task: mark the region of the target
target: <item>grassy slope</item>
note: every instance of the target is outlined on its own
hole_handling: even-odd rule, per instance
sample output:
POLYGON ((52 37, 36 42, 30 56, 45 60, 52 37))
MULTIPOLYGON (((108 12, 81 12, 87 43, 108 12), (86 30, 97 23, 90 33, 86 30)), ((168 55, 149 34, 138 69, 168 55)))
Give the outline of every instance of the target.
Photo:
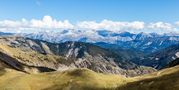
MULTIPOLYGON (((15 90, 37 90, 41 89, 52 90, 70 90, 100 90, 110 89, 127 90, 179 90, 179 66, 176 66, 176 67, 165 69, 158 72, 133 78, 126 78, 121 76, 113 75, 107 75, 96 73, 90 70, 86 69, 78 69, 62 72, 43 73, 39 74, 25 74, 14 70, 8 69, 0 69, 0 89, 15 90)), ((17 56, 29 58, 28 60, 32 60, 32 62, 37 61, 35 60, 39 61, 38 59, 39 55, 35 56, 33 55, 36 55, 36 52, 30 52, 33 54, 27 54, 17 50, 19 49, 13 49, 7 46, 0 46, 0 48, 5 50, 7 52, 11 52, 12 55, 17 56)), ((56 62, 56 58, 52 57, 54 58, 54 62, 56 62)), ((42 61, 48 60, 48 59, 42 59, 42 61)), ((53 59, 49 59, 49 60, 53 60, 53 59)), ((26 59, 23 60, 26 61, 26 59)), ((51 57, 50 55, 49 58, 51 57)))
POLYGON ((29 49, 30 50, 24 50, 20 48, 13 48, 9 46, 5 45, 0 45, 0 50, 8 54, 9 55, 10 55, 18 60, 23 63, 26 63, 28 65, 34 65, 34 63, 36 64, 38 63, 43 65, 41 66, 48 66, 46 67, 55 66, 53 65, 49 65, 49 62, 58 63, 67 63, 67 61, 63 58, 59 56, 48 54, 49 55, 44 55, 29 49))
POLYGON ((118 87, 118 90, 179 90, 179 66, 175 66, 175 67, 164 69, 158 72, 146 75, 140 76, 134 78, 132 79, 136 79, 136 81, 128 83, 128 84, 121 86, 118 87))
MULTIPOLYGON (((25 50, 23 51, 22 49, 18 48, 13 48, 9 46, 5 45, 0 45, 0 49, 1 49, 11 55, 23 61, 25 61, 32 62, 40 59, 44 60, 45 59, 44 55, 43 55, 31 50, 25 50)), ((55 59, 54 58, 50 58, 50 60, 54 60, 55 62, 55 59)))
POLYGON ((111 90, 115 89, 120 90, 179 90, 179 66, 176 66, 176 67, 165 69, 161 71, 154 73, 142 76, 140 76, 133 78, 126 78, 122 76, 116 75, 107 75, 93 72, 93 71, 86 69, 78 69, 70 70, 62 72, 40 73, 41 74, 26 74, 12 70, 8 69, 5 72, 1 70, 4 74, 0 76, 0 89, 15 90, 111 90))
POLYGON ((90 90, 102 89, 100 90, 108 89, 112 89, 124 84, 132 80, 133 79, 127 79, 124 77, 117 75, 107 75, 96 73, 90 70, 86 69, 74 69, 76 70, 72 70, 61 72, 44 73, 38 74, 26 74, 18 72, 15 73, 15 71, 6 71, 6 73, 2 76, 0 76, 0 89, 25 90, 37 90, 41 89, 50 90, 90 90))

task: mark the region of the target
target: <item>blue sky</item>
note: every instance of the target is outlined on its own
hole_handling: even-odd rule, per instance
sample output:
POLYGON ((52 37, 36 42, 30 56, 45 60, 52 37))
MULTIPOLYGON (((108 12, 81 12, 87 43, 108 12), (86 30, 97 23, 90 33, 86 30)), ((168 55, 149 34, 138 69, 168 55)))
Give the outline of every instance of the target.
POLYGON ((0 3, 0 20, 9 19, 17 20, 23 18, 30 19, 34 18, 39 19, 43 17, 45 15, 49 15, 59 20, 63 20, 67 19, 73 22, 88 20, 92 20, 99 21, 106 19, 116 21, 133 21, 135 20, 140 21, 151 22, 160 21, 171 22, 179 20, 179 0, 1 0, 0 3))
POLYGON ((45 30, 49 31, 49 30, 72 29, 78 29, 93 30, 106 29, 110 31, 117 32, 125 31, 138 32, 155 32, 159 33, 174 32, 179 32, 179 0, 0 0, 0 31, 13 32, 32 32, 41 30, 45 30))

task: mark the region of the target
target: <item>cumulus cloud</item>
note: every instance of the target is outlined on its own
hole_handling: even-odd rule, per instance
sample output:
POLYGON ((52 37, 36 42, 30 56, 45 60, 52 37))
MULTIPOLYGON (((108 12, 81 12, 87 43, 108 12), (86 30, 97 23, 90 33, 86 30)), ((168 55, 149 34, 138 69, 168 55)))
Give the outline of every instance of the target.
POLYGON ((129 30, 136 30, 143 29, 144 27, 144 22, 137 21, 131 22, 116 22, 108 20, 103 20, 102 22, 98 23, 94 21, 87 21, 79 22, 77 25, 78 28, 81 29, 89 29, 98 30, 103 29, 112 31, 116 32, 114 31, 129 30))
MULTIPOLYGON (((152 32, 157 32, 157 30, 159 30, 163 32, 171 32, 173 31, 178 32, 177 26, 179 26, 179 22, 175 22, 177 23, 174 25, 170 23, 162 22, 146 23, 142 21, 123 22, 118 21, 104 20, 100 22, 92 21, 83 21, 76 23, 73 24, 71 23, 67 20, 62 21, 54 19, 50 16, 45 16, 41 19, 35 19, 27 20, 24 18, 21 20, 6 20, 0 21, 0 31, 17 32, 32 32, 36 31, 36 32, 45 30, 48 31, 52 30, 52 31, 56 30, 57 31, 67 30, 71 30, 72 33, 77 33, 78 31, 79 30, 84 30, 81 32, 85 33, 89 33, 94 34, 99 30, 106 30, 112 32, 119 32, 123 31, 136 32, 147 31, 145 30, 152 32)), ((77 34, 81 35, 83 34, 79 34, 79 33, 77 34)))
POLYGON ((178 22, 177 20, 176 25, 179 26, 179 21, 178 22))
POLYGON ((61 29, 73 29, 74 26, 67 20, 62 21, 58 21, 54 19, 53 20, 51 16, 44 16, 42 19, 42 20, 33 19, 31 20, 30 21, 23 18, 23 19, 19 21, 7 20, 0 21, 0 30, 3 31, 1 30, 5 31, 5 30, 7 31, 9 30, 14 31, 12 30, 16 31, 19 30, 17 31, 22 30, 46 30, 61 29))
POLYGON ((150 23, 148 26, 148 28, 156 30, 156 29, 163 30, 172 30, 174 28, 172 24, 163 22, 157 22, 155 23, 150 23))
POLYGON ((30 22, 30 27, 36 28, 40 28, 55 29, 60 29, 58 28, 65 29, 72 29, 73 27, 73 26, 68 20, 60 21, 55 20, 55 18, 53 21, 52 17, 48 16, 44 16, 42 20, 40 20, 32 19, 30 22))

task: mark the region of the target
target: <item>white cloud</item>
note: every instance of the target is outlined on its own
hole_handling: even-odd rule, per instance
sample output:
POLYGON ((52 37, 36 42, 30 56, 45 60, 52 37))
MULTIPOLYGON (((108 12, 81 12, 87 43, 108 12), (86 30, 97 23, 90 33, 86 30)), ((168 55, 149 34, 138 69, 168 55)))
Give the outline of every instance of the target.
POLYGON ((170 30, 174 29, 173 25, 169 23, 161 22, 158 22, 154 23, 150 23, 148 26, 148 28, 156 30, 158 29, 159 30, 170 30))
POLYGON ((178 26, 179 26, 179 22, 178 20, 175 24, 178 26))
POLYGON ((22 30, 20 31, 25 30, 39 30, 39 29, 43 30, 43 29, 45 30, 49 29, 47 30, 60 29, 73 29, 74 26, 67 20, 62 21, 58 21, 49 16, 44 16, 42 19, 42 20, 33 19, 29 21, 23 18, 21 21, 17 21, 9 20, 0 21, 0 30, 12 30, 17 31, 22 30))
MULTIPOLYGON (((170 23, 162 22, 158 22, 152 23, 154 22, 148 23, 146 23, 142 21, 123 22, 118 21, 104 20, 100 22, 92 21, 82 21, 75 24, 70 23, 68 20, 61 21, 59 20, 54 19, 50 16, 44 16, 43 18, 39 20, 37 19, 27 20, 24 18, 21 20, 6 20, 0 21, 0 31, 17 32, 30 32, 46 30, 51 31, 49 30, 54 30, 58 31, 66 29, 72 29, 72 32, 73 34, 78 32, 78 30, 82 30, 82 33, 86 33, 87 36, 88 32, 90 34, 96 34, 96 31, 99 30, 107 30, 111 32, 119 32, 123 31, 136 32, 146 31, 147 30, 149 32, 158 32, 157 30, 164 32, 173 32, 171 31, 179 32, 177 25, 179 26, 179 22, 175 22, 177 23, 174 25, 170 23)), ((81 33, 80 35, 82 35, 81 33)))
POLYGON ((78 28, 81 29, 92 29, 96 30, 103 29, 112 31, 116 32, 114 31, 129 30, 136 30, 143 29, 144 27, 144 22, 137 21, 131 22, 116 22, 108 20, 103 20, 102 22, 98 23, 94 21, 87 21, 79 22, 77 25, 78 28))
POLYGON ((62 21, 58 21, 54 19, 53 21, 52 17, 48 16, 44 16, 42 20, 40 20, 32 19, 30 22, 31 27, 35 28, 39 28, 54 29, 61 29, 59 28, 64 29, 72 29, 73 27, 73 26, 68 20, 62 21))

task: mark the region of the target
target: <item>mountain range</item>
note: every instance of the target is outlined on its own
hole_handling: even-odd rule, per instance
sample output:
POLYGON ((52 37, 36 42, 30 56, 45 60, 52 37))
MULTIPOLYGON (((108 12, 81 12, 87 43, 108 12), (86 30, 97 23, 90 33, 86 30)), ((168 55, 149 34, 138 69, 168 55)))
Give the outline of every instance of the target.
POLYGON ((120 74, 128 76, 132 76, 153 72, 156 70, 151 68, 137 65, 128 60, 124 57, 118 53, 89 43, 79 42, 70 41, 62 43, 51 43, 46 41, 30 39, 28 38, 13 36, 9 36, 5 37, 1 37, 0 39, 1 43, 0 48, 2 54, 0 58, 5 62, 9 64, 17 69, 19 69, 23 71, 29 72, 31 71, 31 67, 36 67, 38 71, 40 66, 42 68, 46 68, 46 70, 52 70, 61 71, 69 69, 78 68, 87 68, 97 72, 107 73, 120 74), (12 61, 14 62, 9 62, 12 61))
MULTIPOLYGON (((176 34, 167 34, 145 33, 138 33, 136 34, 127 32, 113 33, 102 30, 97 33, 106 38, 117 37, 116 41, 108 41, 98 40, 94 42, 91 37, 75 38, 62 38, 60 32, 50 33, 45 32, 26 34, 21 34, 1 33, 0 38, 0 89, 14 88, 16 90, 35 90, 37 89, 54 90, 111 90, 155 90, 174 90, 179 88, 177 85, 179 84, 178 75, 179 70, 178 66, 179 50, 179 36, 176 34), (43 87, 39 87, 38 85, 42 86, 41 84, 46 85, 43 87)), ((68 30, 62 33, 68 33, 68 30)))
POLYGON ((105 30, 98 30, 97 33, 91 35, 87 35, 85 36, 80 34, 82 31, 77 32, 75 33, 79 33, 79 35, 73 36, 69 30, 65 30, 61 32, 43 32, 27 34, 23 34, 23 36, 28 37, 34 39, 44 40, 46 41, 60 43, 58 42, 73 41, 83 42, 94 43, 101 43, 114 44, 115 46, 119 46, 126 49, 136 49, 143 52, 148 53, 154 52, 160 49, 162 49, 174 44, 177 44, 179 41, 179 34, 175 33, 166 33, 162 34, 152 33, 145 33, 143 32, 139 33, 121 32, 112 32, 105 30))
MULTIPOLYGON (((44 32, 25 34, 20 34, 22 38, 23 36, 24 41, 28 39, 32 42, 29 45, 29 42, 24 42, 27 44, 26 46, 30 47, 35 51, 42 54, 52 54, 60 56, 67 58, 77 59, 82 58, 87 56, 86 54, 92 55, 90 56, 94 58, 94 55, 97 55, 98 53, 103 57, 115 57, 113 61, 123 61, 127 62, 134 63, 132 67, 136 66, 134 64, 153 67, 153 68, 160 69, 164 67, 166 65, 171 61, 177 57, 179 40, 179 35, 174 33, 156 34, 158 33, 145 33, 141 32, 141 33, 120 32, 116 33, 105 30, 98 30, 98 35, 99 35, 106 38, 115 37, 116 37, 116 40, 111 42, 101 41, 89 42, 92 41, 90 37, 86 37, 86 38, 82 37, 74 38, 70 37, 62 38, 62 36, 67 34, 71 31, 67 30, 65 30, 61 32, 44 32)), ((119 67, 130 69, 125 65, 125 64, 119 67)), ((14 42, 18 43, 22 43, 16 40, 14 42)), ((6 34, 4 32, 4 35, 8 35, 10 33, 6 34)))

